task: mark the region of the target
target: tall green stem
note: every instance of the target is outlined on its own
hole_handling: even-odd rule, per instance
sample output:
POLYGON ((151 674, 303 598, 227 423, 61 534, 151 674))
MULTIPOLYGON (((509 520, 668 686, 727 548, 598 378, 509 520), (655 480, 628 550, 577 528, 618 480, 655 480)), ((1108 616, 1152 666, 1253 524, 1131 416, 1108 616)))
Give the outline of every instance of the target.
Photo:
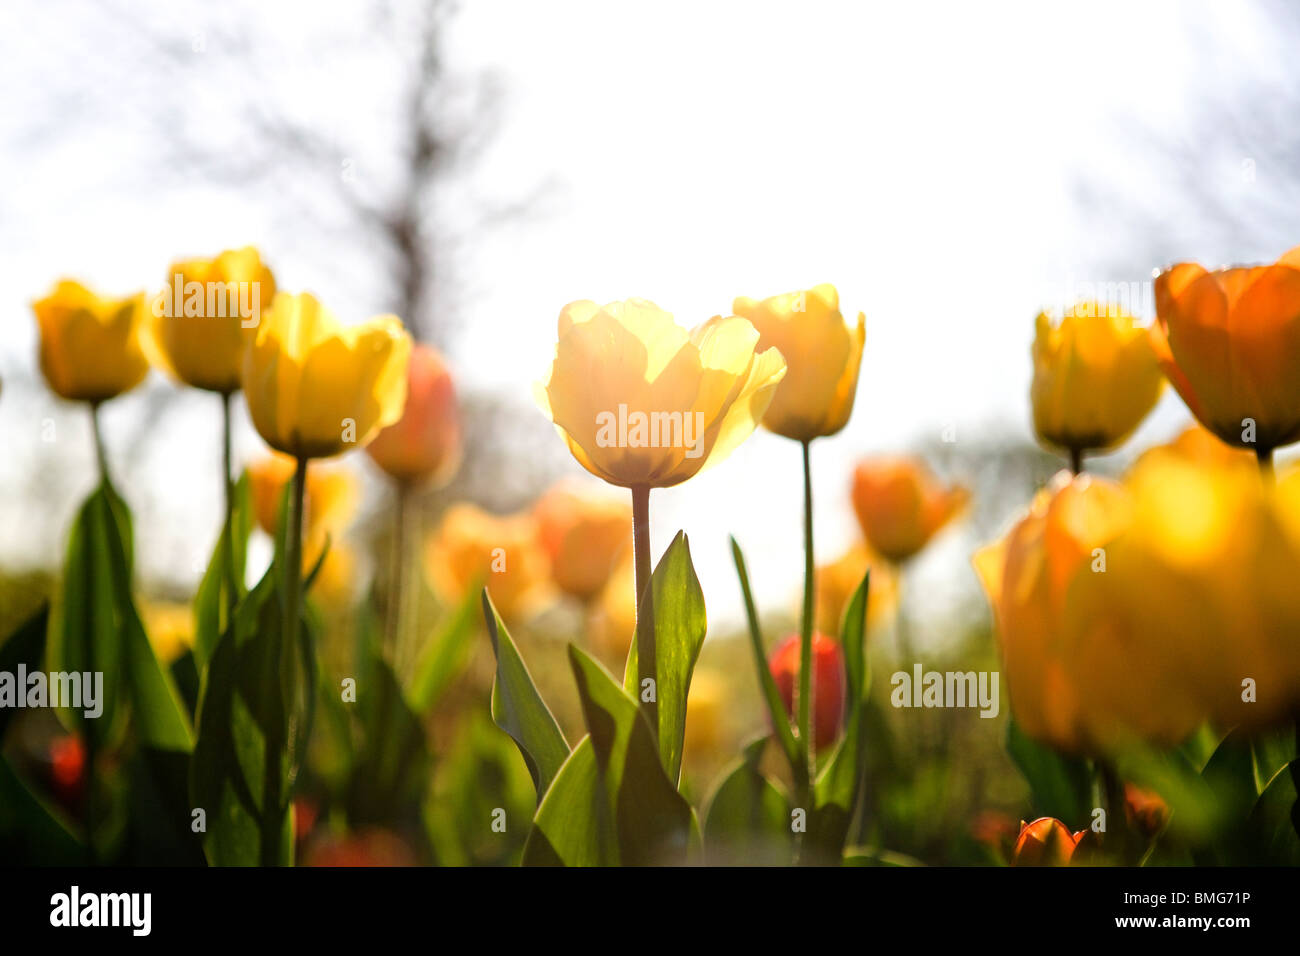
POLYGON ((283 793, 284 773, 282 762, 286 748, 291 743, 287 738, 289 711, 293 707, 294 665, 301 612, 302 540, 303 512, 308 459, 299 456, 293 480, 286 519, 288 524, 282 573, 282 618, 279 649, 281 696, 285 709, 285 723, 274 727, 266 742, 265 770, 266 774, 264 804, 262 810, 262 864, 268 866, 279 865, 284 815, 287 804, 287 794, 283 793))
POLYGON ((657 663, 653 600, 651 552, 649 529, 649 485, 639 485, 631 488, 633 504, 633 534, 635 578, 637 593, 636 636, 638 664, 638 690, 644 711, 657 740, 658 728, 658 708, 657 663), (647 680, 652 682, 653 693, 646 694, 647 680))
POLYGON ((91 405, 92 421, 92 429, 97 462, 102 483, 108 485, 112 484, 102 433, 99 410, 100 404, 95 403, 91 405))
POLYGON ((227 626, 232 618, 239 595, 235 555, 235 534, 233 524, 233 508, 234 500, 232 438, 232 393, 222 393, 222 472, 224 503, 224 520, 223 529, 225 560, 223 569, 226 580, 227 602, 227 616, 222 625, 227 626))
POLYGON ((1110 838, 1111 850, 1122 865, 1127 865, 1129 853, 1129 835, 1126 814, 1123 783, 1114 765, 1108 761, 1103 760, 1098 762, 1098 768, 1107 805, 1107 834, 1110 838))
POLYGON ((394 506, 394 522, 392 534, 392 550, 390 559, 386 649, 391 662, 395 667, 405 625, 404 616, 404 596, 405 588, 404 571, 406 564, 406 533, 405 528, 409 493, 407 483, 398 481, 395 487, 394 506))
POLYGON ((805 562, 804 595, 801 628, 800 663, 797 700, 797 723, 802 757, 807 765, 809 780, 813 775, 815 749, 812 734, 812 660, 815 572, 813 532, 813 512, 810 457, 811 441, 803 440, 802 447, 804 498, 804 552, 805 562))

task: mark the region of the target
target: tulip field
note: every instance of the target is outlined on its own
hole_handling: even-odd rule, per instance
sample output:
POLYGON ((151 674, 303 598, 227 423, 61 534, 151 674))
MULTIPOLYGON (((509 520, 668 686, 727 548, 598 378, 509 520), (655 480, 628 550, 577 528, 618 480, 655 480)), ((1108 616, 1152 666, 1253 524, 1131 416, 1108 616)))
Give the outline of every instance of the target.
POLYGON ((751 299, 690 329, 647 299, 561 307, 553 360, 536 388, 537 429, 550 429, 589 478, 567 477, 518 514, 496 515, 469 501, 450 503, 428 530, 419 504, 454 477, 466 441, 450 366, 391 315, 345 326, 314 296, 283 291, 255 248, 172 265, 179 294, 106 297, 68 278, 32 305, 45 385, 91 419, 99 483, 70 521, 58 583, 0 644, 0 696, 7 733, 45 741, 46 752, 5 758, 3 847, 10 862, 210 865, 835 865, 1146 866, 1300 862, 1296 738, 1300 699, 1300 471, 1274 472, 1273 451, 1300 437, 1300 412, 1287 401, 1300 358, 1289 346, 1300 318, 1300 249, 1269 265, 1215 271, 1180 263, 1157 277, 1158 318, 1149 326, 1100 301, 1036 320, 1030 405, 1036 435, 1062 466, 1000 536, 970 556, 990 606, 991 632, 962 659, 937 660, 909 642, 895 599, 911 561, 969 509, 971 493, 908 455, 864 457, 846 480, 862 542, 830 565, 814 561, 813 449, 836 438, 854 412, 865 320, 846 320, 833 285, 751 299), (134 389, 152 369, 210 396, 222 415, 224 521, 192 601, 163 612, 134 589, 132 490, 114 480, 116 451, 98 428, 103 407, 134 389), (650 536, 652 502, 727 458, 760 427, 782 437, 803 471, 802 541, 790 545, 804 596, 791 634, 775 632, 736 538, 730 543, 748 626, 702 667, 709 618, 686 527, 656 550, 650 536), (389 484, 386 553, 364 594, 351 587, 358 557, 341 538, 353 508, 354 480, 330 460, 360 451, 389 484), (1119 478, 1093 476, 1089 463, 1127 441, 1169 382, 1197 421, 1173 442, 1144 450, 1119 478), (959 715, 1016 785, 980 790, 936 758, 933 710, 959 715), (238 469, 231 463, 232 418, 245 408, 267 451, 238 469), (933 773, 975 801, 957 816, 923 794, 933 773), (534 625, 558 601, 580 609, 572 635, 547 634, 534 625), (752 713, 740 735, 720 728, 742 674, 752 713), (255 573, 248 556, 253 529, 275 543, 269 565, 255 573))
MULTIPOLYGON (((1300 101, 1290 64, 1300 13, 1266 0, 1193 16, 1179 4, 1105 15, 1069 5, 1009 4, 934 17, 884 5, 614 4, 362 0, 333 9, 244 3, 218 15, 183 1, 56 21, 17 0, 33 17, 41 63, 83 63, 0 126, 0 156, 24 158, 0 212, 5 332, 0 357, 0 867, 22 871, 0 900, 0 925, 184 938, 272 931, 297 945, 427 927, 446 907, 494 933, 611 912, 660 945, 688 900, 711 901, 714 870, 766 884, 722 897, 734 917, 786 902, 798 926, 837 918, 859 929, 1004 935, 1134 927, 1287 929, 1300 851, 1300 244, 1300 170, 1282 121, 1300 101)), ((0 80, 27 75, 19 53, 0 58, 0 80)))

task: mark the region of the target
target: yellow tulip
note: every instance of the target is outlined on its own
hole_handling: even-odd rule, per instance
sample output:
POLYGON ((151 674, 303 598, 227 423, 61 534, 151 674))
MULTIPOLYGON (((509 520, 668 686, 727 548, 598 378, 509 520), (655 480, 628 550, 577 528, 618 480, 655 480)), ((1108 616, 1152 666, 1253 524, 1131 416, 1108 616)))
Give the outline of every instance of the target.
POLYGON ((1209 271, 1194 263, 1180 263, 1162 273, 1155 282, 1157 321, 1152 330, 1153 344, 1168 377, 1197 419, 1225 442, 1268 456, 1274 448, 1300 440, 1300 250, 1297 246, 1272 265, 1209 271))
POLYGON ((777 350, 758 351, 758 334, 750 322, 740 317, 716 317, 689 332, 658 307, 641 299, 600 306, 590 301, 573 302, 560 313, 557 349, 548 380, 537 388, 537 402, 560 429, 576 459, 595 476, 623 487, 668 487, 689 479, 705 466, 721 460, 750 435, 766 411, 786 366, 777 350))
POLYGON ((894 563, 901 563, 918 553, 936 533, 964 509, 970 495, 964 487, 943 487, 921 462, 906 458, 882 457, 861 462, 854 471, 852 490, 853 504, 864 536, 875 551, 894 563))
POLYGON ((368 443, 380 429, 397 421, 402 414, 406 393, 406 372, 412 341, 395 316, 379 316, 357 327, 345 328, 310 294, 292 295, 277 293, 270 313, 264 313, 251 348, 244 354, 243 385, 254 426, 271 447, 299 458, 328 457, 368 443))
POLYGON ((1084 452, 1110 449, 1125 441, 1153 408, 1163 388, 1163 377, 1146 329, 1137 325, 1130 314, 1096 303, 1081 303, 1065 313, 1058 325, 1045 313, 1038 314, 1033 349, 1034 373, 1031 391, 1035 430, 1042 442, 1078 456, 1084 452))
POLYGON ((839 635, 846 607, 869 569, 871 573, 869 600, 867 610, 867 627, 869 632, 894 611, 897 603, 898 581, 896 569, 887 562, 873 554, 866 546, 860 544, 851 548, 835 561, 817 567, 815 575, 815 602, 816 612, 814 629, 828 635, 839 635))
POLYGON ((193 610, 190 604, 162 601, 143 601, 139 608, 144 628, 156 655, 163 664, 168 665, 193 647, 195 626, 193 610))
POLYGON ((549 557, 553 582, 564 592, 583 601, 590 601, 600 592, 622 558, 630 553, 632 511, 628 503, 585 491, 580 485, 564 482, 553 486, 533 507, 541 542, 549 557))
POLYGON ((1057 482, 1001 542, 977 554, 975 562, 993 607, 1014 714, 1028 734, 1066 751, 1112 753, 1136 741, 1175 745, 1208 718, 1221 727, 1258 727, 1289 718, 1300 701, 1300 604, 1294 584, 1300 572, 1300 509, 1293 521, 1283 492, 1277 498, 1249 469, 1192 462, 1170 450, 1144 457, 1119 485, 1086 477, 1057 482))
POLYGON ((240 389, 244 354, 255 335, 264 308, 270 307, 276 292, 275 279, 253 246, 237 250, 227 250, 212 259, 177 260, 168 270, 168 286, 152 302, 145 343, 154 363, 183 384, 225 394, 240 389))
POLYGON ((848 328, 840 311, 838 293, 833 285, 823 284, 808 290, 774 296, 760 301, 741 296, 733 302, 733 313, 748 319, 760 333, 758 348, 776 347, 787 363, 787 372, 762 420, 764 427, 787 438, 802 441, 835 434, 847 423, 853 408, 865 335, 865 316, 860 312, 855 329, 848 328))
POLYGON ((458 503, 448 509, 426 547, 426 569, 435 593, 446 603, 457 603, 463 600, 471 587, 486 587, 498 611, 507 619, 522 617, 539 607, 548 595, 548 560, 539 543, 536 522, 530 513, 496 516, 470 503, 458 503))
POLYGON ((102 298, 80 283, 72 280, 60 280, 50 295, 32 304, 40 334, 40 368, 50 388, 65 399, 97 403, 114 397, 137 386, 147 374, 148 364, 141 347, 140 331, 145 309, 145 295, 141 293, 121 299, 102 298))

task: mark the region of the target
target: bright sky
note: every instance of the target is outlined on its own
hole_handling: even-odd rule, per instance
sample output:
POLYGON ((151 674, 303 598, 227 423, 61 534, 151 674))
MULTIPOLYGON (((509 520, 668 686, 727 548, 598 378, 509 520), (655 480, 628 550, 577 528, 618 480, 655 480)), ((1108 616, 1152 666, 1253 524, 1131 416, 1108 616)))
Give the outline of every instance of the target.
MULTIPOLYGON (((1107 210, 1080 209, 1073 190, 1080 177, 1121 183, 1120 194, 1159 195, 1162 177, 1130 139, 1133 127, 1176 140, 1187 128, 1206 77, 1248 60, 1258 72, 1281 68, 1258 10, 1242 5, 1152 3, 968 4, 485 2, 467 3, 450 36, 451 70, 493 73, 502 92, 499 132, 477 166, 458 183, 453 217, 478 198, 499 202, 550 185, 536 213, 466 238, 457 299, 464 330, 452 357, 467 381, 508 391, 524 402, 550 362, 559 307, 573 299, 651 298, 690 326, 728 308, 734 295, 764 296, 829 280, 838 286, 845 311, 867 313, 867 343, 855 416, 844 434, 816 447, 819 558, 830 559, 856 535, 846 501, 849 468, 863 452, 899 449, 952 423, 960 438, 991 428, 1029 438, 1027 396, 1033 316, 1043 305, 1061 305, 1072 285, 1146 280, 1156 262, 1138 261, 1115 273, 1115 252, 1135 242, 1113 231, 1107 210)), ((348 316, 380 311, 343 247, 326 256, 239 192, 213 186, 150 192, 146 162, 152 148, 129 113, 115 116, 115 74, 95 72, 95 37, 78 39, 46 4, 13 4, 0 13, 0 34, 16 51, 0 69, 6 99, 0 166, 1 326, 0 376, 31 367, 36 341, 27 305, 59 274, 74 273, 114 290, 155 284, 172 257, 256 241, 273 260, 283 286, 311 288, 348 316), (17 142, 25 105, 80 84, 101 112, 82 134, 53 145, 17 142), (83 75, 50 77, 50 63, 90 62, 83 75)), ((762 593, 793 602, 799 569, 796 446, 762 434, 714 472, 655 497, 656 550, 683 524, 691 533, 713 616, 734 616, 739 606, 726 549, 726 533, 739 532, 762 593)), ((338 43, 360 24, 357 5, 258 5, 257 42, 284 57, 283 87, 311 114, 364 136, 384 125, 385 68, 338 43)), ((216 414, 188 395, 200 425, 175 436, 172 461, 156 463, 160 502, 151 507, 154 572, 173 574, 207 554, 207 432, 216 414)), ((0 400, 0 429, 24 452, 0 463, 0 487, 18 487, 39 449, 35 423, 54 414, 83 442, 85 427, 45 397, 0 400)), ((1187 226, 1184 258, 1275 257, 1283 248, 1227 250, 1187 226)), ((0 561, 49 560, 59 544, 0 537, 0 561)), ((1186 416, 1175 398, 1167 398, 1138 441, 1167 437, 1186 416)), ((929 556, 969 587, 965 540, 929 556)), ((2 527, 23 527, 22 500, 0 495, 2 527)), ((221 129, 220 89, 194 106, 221 129)), ((69 511, 85 485, 52 477, 69 511)), ((184 26, 191 14, 158 4, 156 18, 184 26)), ((1206 188, 1241 189, 1230 173, 1206 188)), ((383 176, 361 161, 357 175, 383 176)))

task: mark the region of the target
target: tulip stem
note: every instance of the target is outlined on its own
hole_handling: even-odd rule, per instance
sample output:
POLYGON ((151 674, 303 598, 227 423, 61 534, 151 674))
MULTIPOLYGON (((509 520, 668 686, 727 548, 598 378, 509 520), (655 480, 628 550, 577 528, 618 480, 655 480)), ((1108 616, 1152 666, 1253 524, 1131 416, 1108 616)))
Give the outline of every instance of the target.
POLYGON ((1083 451, 1079 448, 1071 447, 1069 451, 1070 465, 1072 474, 1077 475, 1082 473, 1083 469, 1083 451))
POLYGON ((393 544, 389 574, 389 585, 387 627, 387 649, 391 663, 396 666, 397 651, 401 643, 403 627, 404 574, 406 546, 405 529, 408 495, 406 482, 396 483, 394 506, 393 544))
POLYGON ((804 539, 805 575, 801 629, 800 664, 798 686, 797 722, 802 759, 806 762, 808 779, 812 780, 814 767, 814 742, 812 738, 812 654, 815 572, 813 537, 813 512, 810 455, 811 441, 803 440, 802 447, 804 498, 804 539))
POLYGON ((633 504, 633 535, 637 613, 636 641, 638 662, 639 695, 653 734, 658 740, 657 672, 650 540, 649 533, 649 485, 636 485, 631 488, 633 504), (646 694, 647 687, 653 688, 652 693, 646 694), (646 680, 653 682, 647 686, 646 680))
POLYGON ((235 555, 235 536, 233 524, 234 491, 232 475, 232 393, 226 391, 222 396, 222 451, 223 455, 222 466, 224 501, 224 539, 225 563, 224 572, 227 584, 227 617, 225 623, 228 627, 238 600, 238 585, 235 555))
MULTIPOLYGON (((299 632, 302 564, 302 528, 308 457, 298 457, 286 514, 287 524, 282 574, 282 621, 279 646, 279 680, 286 717, 293 706, 294 664, 299 632)), ((265 795, 262 811, 261 855, 263 866, 279 866, 282 840, 283 817, 288 801, 282 789, 284 782, 284 750, 289 746, 288 725, 277 726, 273 720, 267 736, 265 755, 265 795)))
POLYGON ((99 411, 100 407, 99 403, 93 403, 91 407, 92 429, 95 451, 102 484, 112 486, 105 446, 102 435, 100 416, 99 411))
POLYGON ((1106 800, 1107 808, 1107 833, 1113 836, 1112 849, 1121 865, 1128 865, 1128 834, 1124 795, 1124 785, 1114 765, 1108 761, 1100 760, 1097 766, 1106 800))
POLYGON ((1275 484, 1275 474, 1273 462, 1273 449, 1257 445, 1255 450, 1260 472, 1265 485, 1270 487, 1275 484))

